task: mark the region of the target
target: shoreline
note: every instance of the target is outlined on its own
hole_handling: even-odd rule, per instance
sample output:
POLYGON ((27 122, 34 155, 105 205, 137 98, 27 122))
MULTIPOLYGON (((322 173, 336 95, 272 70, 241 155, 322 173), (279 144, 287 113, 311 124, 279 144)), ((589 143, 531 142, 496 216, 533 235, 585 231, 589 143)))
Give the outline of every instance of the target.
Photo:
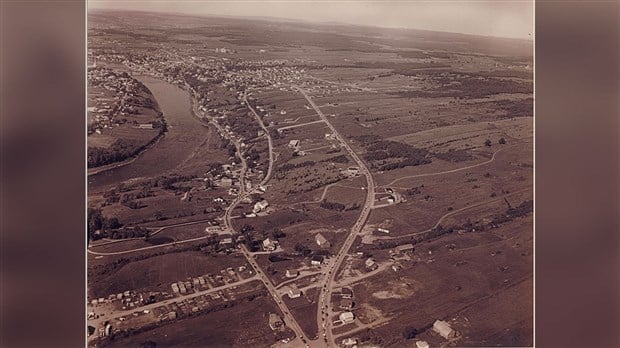
MULTIPOLYGON (((144 153, 158 143, 165 135, 168 132, 166 116, 161 109, 159 103, 153 94, 153 93, 149 88, 149 92, 157 107, 153 110, 161 114, 160 118, 164 125, 164 130, 159 132, 157 135, 148 142, 137 152, 135 154, 124 160, 104 165, 91 168, 87 168, 87 177, 93 175, 101 173, 127 165, 133 162, 137 159, 144 153)), ((143 83, 141 80, 131 73, 133 78, 143 83)), ((146 76, 157 78, 155 76, 147 75, 146 76)), ((87 157, 88 155, 88 145, 87 147, 87 157)), ((87 142, 88 144, 88 137, 87 142)))

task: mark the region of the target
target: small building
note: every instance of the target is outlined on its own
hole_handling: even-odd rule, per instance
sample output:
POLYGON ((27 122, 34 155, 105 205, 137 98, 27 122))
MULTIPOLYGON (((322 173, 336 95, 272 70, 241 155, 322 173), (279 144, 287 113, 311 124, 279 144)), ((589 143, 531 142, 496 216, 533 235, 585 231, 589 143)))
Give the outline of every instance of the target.
POLYGON ((316 255, 312 257, 311 261, 311 265, 318 266, 319 266, 323 263, 324 259, 323 256, 319 255, 316 255))
POLYGON ((168 319, 173 320, 177 318, 177 313, 174 311, 172 311, 168 313, 168 319))
POLYGON ((286 270, 286 274, 285 274, 287 278, 294 278, 298 276, 299 274, 300 273, 296 270, 292 270, 288 269, 290 270, 286 270))
POLYGON ((271 240, 268 238, 263 241, 263 249, 266 251, 272 251, 276 249, 277 247, 277 246, 276 242, 271 240))
POLYGON ((387 199, 387 202, 391 204, 396 202, 396 197, 394 195, 390 195, 387 199))
POLYGON ((430 348, 429 344, 425 341, 417 341, 416 344, 416 348, 430 348))
POLYGON ((220 180, 220 185, 223 187, 228 187, 232 186, 233 182, 233 180, 232 178, 224 177, 220 180))
POLYGON ((377 231, 380 232, 387 234, 391 233, 390 232, 389 229, 382 228, 378 228, 377 231))
POLYGON ((355 176, 359 175, 359 168, 357 167, 349 167, 348 169, 347 167, 346 173, 351 176, 355 176))
POLYGON ((348 339, 343 339, 341 342, 342 345, 346 347, 351 347, 357 344, 357 340, 353 338, 346 338, 348 339))
POLYGON ((296 286, 291 286, 287 294, 288 294, 289 298, 291 298, 291 299, 300 297, 302 293, 296 286))
POLYGON ((219 241, 219 245, 222 246, 231 246, 233 244, 232 239, 233 238, 223 238, 223 239, 219 241))
POLYGON ((289 142, 288 147, 293 148, 298 148, 300 145, 300 140, 294 139, 289 142))
POLYGON ((433 325, 433 331, 434 331, 439 334, 444 338, 447 339, 451 339, 455 337, 456 333, 450 326, 447 322, 440 320, 436 320, 433 325))
POLYGON ((398 253, 402 254, 406 253, 413 252, 414 248, 413 244, 408 243, 410 244, 405 244, 397 246, 395 249, 398 253))
POLYGON ((341 297, 344 299, 351 299, 353 296, 353 292, 351 288, 342 288, 340 291, 341 297))
POLYGON ((284 324, 280 316, 274 313, 270 313, 269 316, 269 325, 271 329, 275 331, 276 330, 282 327, 284 324))
POLYGON ((262 200, 260 201, 255 203, 253 209, 253 213, 257 213, 265 209, 269 206, 269 204, 266 200, 262 200))
POLYGON ((377 268, 378 266, 376 262, 372 258, 368 258, 365 262, 365 266, 369 269, 373 270, 377 268))
POLYGON ((345 310, 350 310, 354 307, 354 303, 351 299, 345 298, 344 298, 340 301, 339 306, 339 308, 345 310))
POLYGON ((147 124, 139 124, 138 128, 141 129, 153 129, 153 124, 149 123, 145 123, 147 124))
POLYGON ((354 321, 355 317, 353 313, 348 311, 346 312, 342 312, 339 316, 339 320, 344 324, 346 324, 354 321))
POLYGON ((322 248, 327 248, 331 247, 331 246, 330 242, 321 234, 319 233, 315 236, 315 240, 318 246, 322 248))

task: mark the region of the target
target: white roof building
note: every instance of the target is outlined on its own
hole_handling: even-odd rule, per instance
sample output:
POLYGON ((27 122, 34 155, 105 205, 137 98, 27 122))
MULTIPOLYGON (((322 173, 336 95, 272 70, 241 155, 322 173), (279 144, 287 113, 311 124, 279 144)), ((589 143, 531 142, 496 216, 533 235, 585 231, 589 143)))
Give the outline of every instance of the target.
POLYGON ((351 312, 342 312, 339 316, 339 320, 343 322, 344 323, 348 323, 353 321, 355 317, 353 313, 351 312))
POLYGON ((272 241, 268 238, 263 241, 263 249, 267 251, 271 251, 275 250, 277 246, 275 241, 272 241))
POLYGON ((315 236, 315 240, 318 246, 323 247, 329 247, 331 246, 330 242, 321 234, 319 233, 315 236))
POLYGON ((447 322, 439 320, 436 320, 433 325, 433 331, 437 332, 439 334, 446 339, 450 339, 455 337, 456 333, 450 326, 447 322))
POLYGON ((430 348, 429 344, 425 341, 417 341, 416 343, 416 347, 419 348, 430 348))

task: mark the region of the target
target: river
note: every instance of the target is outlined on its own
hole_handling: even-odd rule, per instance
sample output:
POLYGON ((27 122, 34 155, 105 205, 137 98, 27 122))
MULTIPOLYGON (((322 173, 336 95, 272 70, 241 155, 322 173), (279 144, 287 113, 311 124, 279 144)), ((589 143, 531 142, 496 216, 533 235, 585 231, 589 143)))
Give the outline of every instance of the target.
POLYGON ((88 177, 88 191, 99 191, 104 188, 130 179, 152 177, 162 175, 173 169, 186 160, 208 135, 208 128, 199 120, 192 115, 190 97, 188 92, 168 82, 149 76, 133 76, 146 86, 151 91, 164 115, 169 129, 162 138, 151 147, 142 153, 133 161, 125 165, 92 175, 88 177))

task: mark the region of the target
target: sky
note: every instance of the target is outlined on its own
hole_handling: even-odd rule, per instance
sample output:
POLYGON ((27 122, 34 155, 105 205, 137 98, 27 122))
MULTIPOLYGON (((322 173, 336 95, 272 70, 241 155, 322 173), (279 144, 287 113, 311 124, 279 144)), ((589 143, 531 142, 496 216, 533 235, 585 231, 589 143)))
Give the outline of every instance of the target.
POLYGON ((104 9, 114 9, 182 13, 194 15, 219 15, 245 17, 273 17, 314 22, 332 22, 393 28, 409 28, 511 38, 533 39, 533 1, 488 0, 436 0, 430 1, 404 0, 369 1, 339 0, 335 1, 317 0, 313 1, 301 0, 267 0, 263 1, 247 0, 144 0, 140 1, 130 0, 88 0, 89 10, 104 9))

